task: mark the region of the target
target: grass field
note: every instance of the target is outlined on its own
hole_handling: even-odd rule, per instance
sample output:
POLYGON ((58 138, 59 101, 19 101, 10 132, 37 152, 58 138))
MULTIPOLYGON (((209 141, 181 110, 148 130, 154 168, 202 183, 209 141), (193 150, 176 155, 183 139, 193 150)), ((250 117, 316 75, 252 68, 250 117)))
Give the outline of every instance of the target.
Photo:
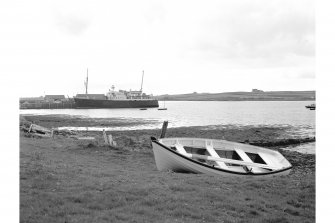
MULTIPOLYGON (((287 151, 281 151, 284 155, 294 166, 291 175, 261 180, 256 180, 249 178, 228 178, 208 176, 203 174, 186 174, 157 171, 149 141, 149 137, 159 135, 159 130, 139 130, 123 132, 112 132, 118 146, 113 148, 104 145, 101 133, 87 131, 85 135, 95 136, 95 141, 76 140, 65 136, 59 135, 54 138, 36 138, 22 132, 20 136, 20 222, 202 222, 315 222, 315 155, 305 155, 287 151)), ((168 129, 169 136, 192 136, 200 134, 207 137, 210 135, 216 138, 223 133, 219 130, 205 131, 194 128, 168 129)), ((235 137, 233 141, 257 141, 252 133, 255 129, 245 129, 239 133, 225 129, 224 136, 229 139, 235 137)), ((263 138, 268 142, 283 130, 277 129, 257 129, 258 137, 263 138)))

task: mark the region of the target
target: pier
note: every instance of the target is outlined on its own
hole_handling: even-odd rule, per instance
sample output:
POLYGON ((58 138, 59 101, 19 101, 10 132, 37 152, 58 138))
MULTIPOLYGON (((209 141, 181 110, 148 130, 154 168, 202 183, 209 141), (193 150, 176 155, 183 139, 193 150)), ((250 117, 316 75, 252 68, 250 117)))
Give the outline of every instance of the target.
POLYGON ((70 101, 66 102, 57 103, 53 102, 49 102, 33 103, 24 103, 20 104, 20 109, 69 109, 76 108, 75 105, 74 101, 70 101))
POLYGON ((64 95, 44 95, 46 96, 25 98, 20 98, 20 109, 69 109, 74 108, 76 107, 73 98, 67 98, 66 99, 64 95))

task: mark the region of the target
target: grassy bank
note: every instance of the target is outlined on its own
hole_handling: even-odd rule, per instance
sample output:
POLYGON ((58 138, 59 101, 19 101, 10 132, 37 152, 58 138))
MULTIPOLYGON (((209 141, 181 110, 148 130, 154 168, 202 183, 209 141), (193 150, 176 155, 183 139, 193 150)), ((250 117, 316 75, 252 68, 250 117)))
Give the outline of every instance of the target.
MULTIPOLYGON (((94 141, 72 139, 64 135, 56 135, 54 139, 50 138, 31 137, 28 133, 21 132, 20 139, 20 222, 27 222, 315 222, 315 155, 305 155, 288 151, 281 151, 284 155, 294 166, 290 175, 266 180, 258 180, 239 178, 226 178, 209 176, 202 174, 186 174, 157 171, 149 141, 149 136, 159 136, 159 130, 136 130, 132 131, 116 131, 112 133, 118 145, 113 148, 104 146, 101 132, 84 132, 80 134, 95 137, 94 141)), ((280 143, 289 142, 281 137, 286 129, 276 128, 231 128, 207 130, 201 128, 184 128, 168 129, 168 136, 197 136, 209 138, 225 138, 233 141, 257 143, 262 143, 273 149, 277 149, 280 143)), ((46 122, 36 116, 34 122, 40 124, 56 126, 60 119, 46 122)))
POLYGON ((268 91, 266 92, 235 92, 213 93, 195 93, 197 92, 187 94, 169 95, 161 95, 154 97, 159 100, 174 101, 304 101, 308 101, 315 100, 315 91, 268 91))

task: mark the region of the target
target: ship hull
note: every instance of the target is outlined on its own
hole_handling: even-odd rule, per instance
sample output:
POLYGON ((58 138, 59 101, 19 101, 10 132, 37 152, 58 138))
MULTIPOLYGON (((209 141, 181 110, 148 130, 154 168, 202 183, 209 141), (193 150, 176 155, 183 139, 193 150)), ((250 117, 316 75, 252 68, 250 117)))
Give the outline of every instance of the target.
POLYGON ((159 107, 158 100, 151 99, 147 99, 119 100, 112 100, 92 99, 78 98, 74 98, 76 108, 142 108, 159 107))

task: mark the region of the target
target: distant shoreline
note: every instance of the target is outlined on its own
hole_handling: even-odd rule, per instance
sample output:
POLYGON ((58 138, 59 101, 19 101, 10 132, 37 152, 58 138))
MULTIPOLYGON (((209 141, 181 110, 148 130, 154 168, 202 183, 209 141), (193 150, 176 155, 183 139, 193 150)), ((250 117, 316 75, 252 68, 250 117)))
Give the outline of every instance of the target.
POLYGON ((197 93, 197 92, 186 94, 182 94, 168 95, 168 94, 156 96, 154 97, 159 100, 172 101, 315 101, 316 97, 315 95, 315 91, 273 91, 265 92, 259 90, 251 92, 237 92, 215 93, 197 93))
POLYGON ((164 99, 158 98, 159 101, 315 101, 315 99, 219 99, 221 100, 213 99, 205 99, 201 100, 197 99, 164 99))

